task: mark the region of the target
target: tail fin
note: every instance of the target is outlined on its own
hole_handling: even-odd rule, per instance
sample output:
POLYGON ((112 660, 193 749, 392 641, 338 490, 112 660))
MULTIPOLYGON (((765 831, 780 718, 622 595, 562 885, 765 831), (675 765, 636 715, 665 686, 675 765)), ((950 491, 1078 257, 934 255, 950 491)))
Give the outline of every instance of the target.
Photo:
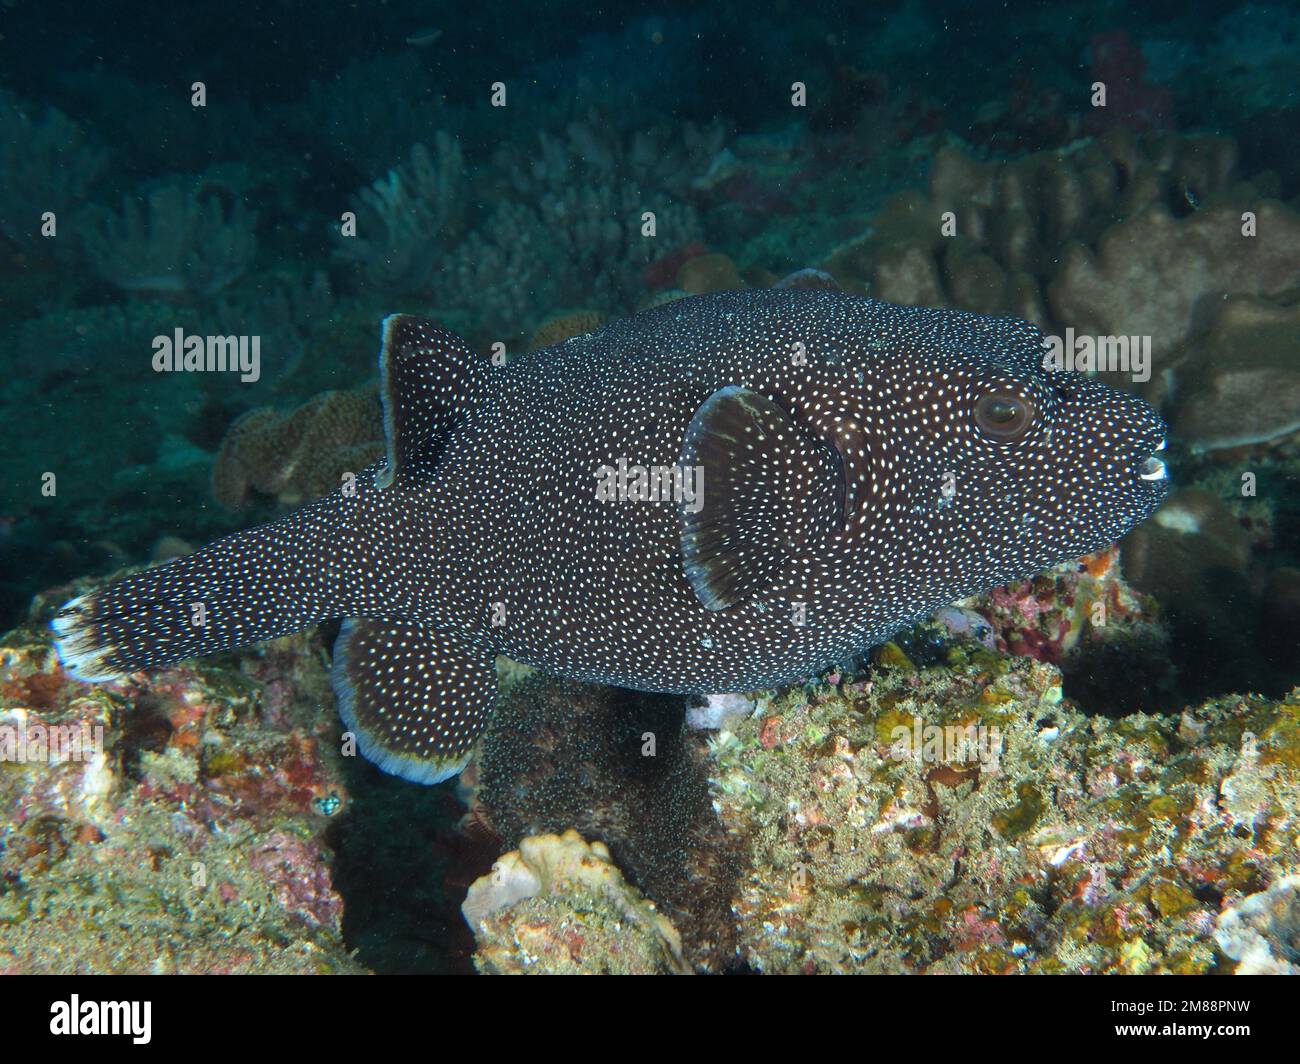
POLYGON ((273 523, 225 537, 192 554, 140 572, 68 602, 51 622, 60 659, 71 674, 84 681, 98 682, 296 631, 341 612, 334 592, 338 579, 338 551, 337 496, 331 496, 273 523))

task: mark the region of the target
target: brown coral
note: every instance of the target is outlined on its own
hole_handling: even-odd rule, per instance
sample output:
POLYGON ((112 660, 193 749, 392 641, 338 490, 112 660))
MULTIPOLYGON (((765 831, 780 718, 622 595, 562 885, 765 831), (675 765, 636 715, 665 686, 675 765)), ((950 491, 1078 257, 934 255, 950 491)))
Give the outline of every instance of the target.
POLYGON ((378 459, 384 451, 381 407, 373 385, 348 390, 324 392, 287 414, 269 407, 253 409, 233 424, 225 436, 213 470, 213 493, 218 502, 235 511, 248 504, 252 492, 270 496, 286 507, 317 497, 337 488, 344 472, 357 472, 378 459))
POLYGON ((530 351, 550 346, 579 335, 593 331, 605 324, 607 317, 602 311, 591 309, 580 309, 556 314, 549 317, 536 328, 531 337, 528 347, 530 351))
MULTIPOLYGON (((1142 226, 1162 227, 1160 248, 1174 247, 1222 221, 1199 222, 1200 213, 1231 204, 1253 205, 1273 187, 1267 180, 1245 185, 1236 173, 1236 145, 1226 138, 1164 134, 1137 137, 1118 131, 1062 149, 1035 153, 1013 161, 981 161, 948 147, 936 156, 928 195, 909 190, 890 200, 868 233, 836 250, 823 266, 843 282, 864 281, 875 296, 897 302, 947 306, 993 314, 1014 313, 1049 327, 1069 325, 1113 334, 1143 330, 1100 318, 1102 309, 1121 313, 1142 301, 1130 298, 1121 278, 1107 277, 1105 285, 1089 286, 1090 248, 1099 246, 1106 265, 1123 260, 1116 241, 1131 249, 1141 241, 1109 232, 1116 223, 1151 212, 1142 226), (955 234, 941 233, 942 214, 954 213, 955 234), (1068 274, 1059 265, 1068 256, 1068 274)), ((1181 289, 1199 286, 1199 292, 1183 296, 1184 311, 1177 328, 1159 332, 1162 343, 1186 337, 1186 307, 1208 288, 1204 271, 1157 269, 1150 248, 1139 258, 1152 273, 1142 279, 1142 289, 1170 287, 1170 277, 1187 278, 1181 289)), ((1274 205, 1267 208, 1280 231, 1269 242, 1283 241, 1293 217, 1274 205)), ((1269 282, 1248 281, 1246 290, 1263 291, 1275 284, 1274 254, 1257 268, 1270 276, 1269 282)), ((1208 282, 1235 291, 1244 279, 1231 271, 1208 282)))
POLYGON ((1105 231, 1095 253, 1079 244, 1071 247, 1050 286, 1050 299, 1056 317, 1092 335, 1146 335, 1160 345, 1156 354, 1166 356, 1188 341, 1213 308, 1231 293, 1274 297, 1295 284, 1300 260, 1300 215, 1276 201, 1246 201, 1257 214, 1257 236, 1243 236, 1242 207, 1225 205, 1178 218, 1164 205, 1154 205, 1105 231))
POLYGON ((1238 296, 1219 302, 1212 326, 1185 350, 1174 414, 1174 431, 1197 451, 1221 449, 1269 441, 1300 430, 1300 305, 1285 306, 1259 298, 1238 296))
MULTIPOLYGON (((1110 384, 1133 388, 1160 405, 1182 386, 1193 345, 1213 321, 1216 308, 1228 297, 1264 297, 1282 306, 1293 301, 1300 264, 1300 213, 1268 196, 1278 188, 1275 176, 1267 173, 1244 182, 1238 173, 1236 144, 1227 138, 1166 133, 1142 136, 1116 131, 1095 139, 1009 161, 979 161, 951 147, 937 153, 928 193, 911 190, 893 197, 867 233, 836 250, 823 264, 844 286, 890 301, 1020 316, 1040 324, 1048 334, 1148 339, 1154 363, 1149 374, 1110 374, 1110 384)), ((1271 387, 1255 392, 1262 434, 1269 439, 1294 422, 1294 387, 1285 356, 1256 358, 1250 386, 1285 377, 1280 408, 1271 387)), ((1236 307, 1219 331, 1261 330, 1279 316, 1257 308, 1248 323, 1236 307)), ((1203 395, 1241 389, 1214 374, 1203 395)), ((1218 447, 1222 426, 1215 425, 1192 441, 1218 447)), ((1219 335, 1209 341, 1217 357, 1229 344, 1219 335)), ((1206 421, 1205 405, 1183 423, 1206 421)), ((1236 353, 1218 364, 1233 367, 1236 353)))

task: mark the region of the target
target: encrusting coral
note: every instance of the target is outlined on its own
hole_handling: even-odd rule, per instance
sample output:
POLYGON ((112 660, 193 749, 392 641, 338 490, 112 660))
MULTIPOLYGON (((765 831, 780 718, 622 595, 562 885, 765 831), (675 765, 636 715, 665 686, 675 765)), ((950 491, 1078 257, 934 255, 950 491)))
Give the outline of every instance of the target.
POLYGON ((349 390, 324 392, 293 411, 282 412, 266 406, 249 411, 233 424, 227 432, 213 468, 212 488, 215 499, 228 508, 236 511, 248 503, 252 491, 272 497, 284 507, 319 497, 340 487, 344 473, 358 473, 384 453, 382 415, 376 390, 370 385, 349 390))

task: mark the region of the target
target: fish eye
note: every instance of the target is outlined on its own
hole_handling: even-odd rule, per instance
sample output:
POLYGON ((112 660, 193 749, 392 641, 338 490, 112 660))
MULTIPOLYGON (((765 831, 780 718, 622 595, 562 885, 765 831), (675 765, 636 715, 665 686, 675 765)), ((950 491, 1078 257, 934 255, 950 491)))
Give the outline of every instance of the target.
POLYGON ((981 396, 974 406, 975 423, 984 434, 998 441, 1011 441, 1022 437, 1032 423, 1034 414, 1032 407, 1018 394, 1007 392, 991 392, 981 396))

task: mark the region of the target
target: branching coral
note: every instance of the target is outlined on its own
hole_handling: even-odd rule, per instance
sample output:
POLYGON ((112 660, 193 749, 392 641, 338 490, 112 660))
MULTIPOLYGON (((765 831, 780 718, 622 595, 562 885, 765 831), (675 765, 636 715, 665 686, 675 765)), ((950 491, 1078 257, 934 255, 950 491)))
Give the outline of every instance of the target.
POLYGON ((409 160, 358 193, 356 236, 340 236, 339 253, 356 264, 365 282, 393 295, 425 292, 435 269, 459 234, 469 191, 460 144, 444 131, 436 133, 432 151, 419 142, 412 147, 409 160))
POLYGON ((58 217, 82 205, 84 195, 103 169, 108 156, 88 142, 79 126, 56 108, 48 108, 40 121, 33 120, 30 108, 12 94, 0 90, 0 143, 7 145, 0 168, 0 234, 14 244, 29 251, 40 244, 41 213, 52 210, 58 217))
POLYGON ((85 236, 86 252, 95 271, 106 280, 126 292, 160 294, 181 298, 210 297, 243 275, 256 254, 256 214, 246 209, 238 197, 223 197, 197 180, 176 178, 151 190, 144 202, 138 197, 125 197, 121 215, 100 211, 85 236))
POLYGON ((482 225, 448 259, 433 281, 434 301, 442 308, 472 307, 486 330, 502 335, 515 335, 544 308, 585 303, 609 310, 632 308, 643 289, 642 271, 654 259, 698 237, 702 228, 695 210, 686 200, 693 180, 706 170, 726 136, 720 126, 688 127, 673 140, 665 131, 642 132, 626 137, 606 132, 595 119, 569 125, 564 138, 541 132, 536 152, 523 163, 502 159, 500 165, 509 169, 508 192, 482 225), (646 213, 653 213, 653 232, 647 230, 646 213))

